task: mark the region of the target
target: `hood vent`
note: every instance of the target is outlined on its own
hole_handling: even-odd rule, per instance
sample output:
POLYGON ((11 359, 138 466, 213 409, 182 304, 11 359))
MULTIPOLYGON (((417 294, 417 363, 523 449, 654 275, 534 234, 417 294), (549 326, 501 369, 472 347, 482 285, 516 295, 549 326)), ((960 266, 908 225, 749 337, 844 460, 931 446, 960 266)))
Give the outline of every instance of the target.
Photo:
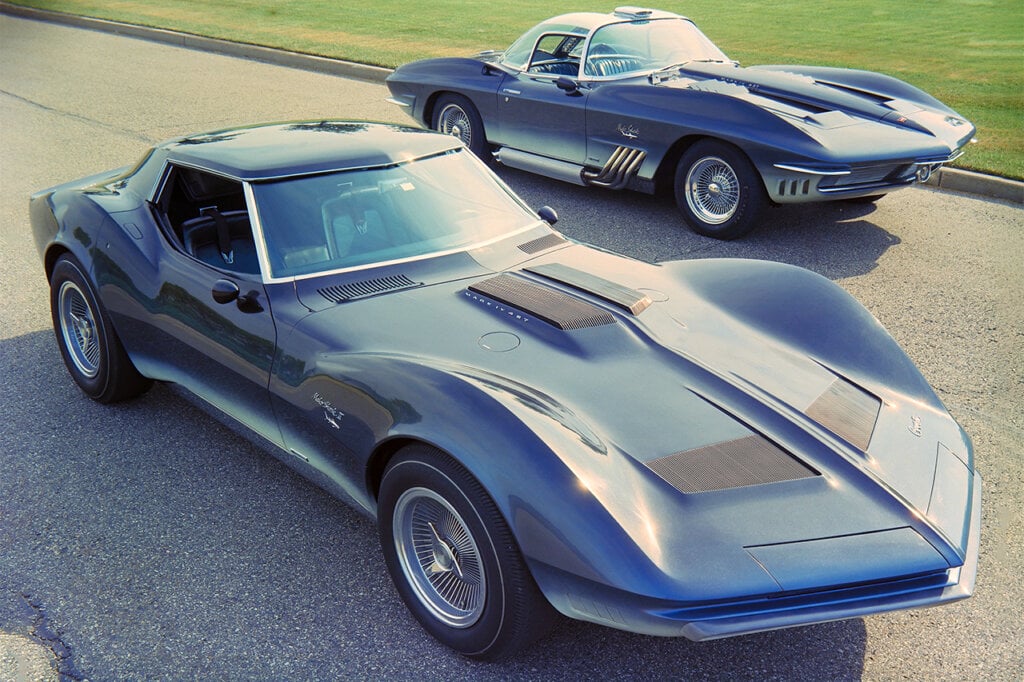
POLYGON ((807 415, 856 447, 863 451, 867 451, 881 405, 879 399, 838 376, 829 386, 806 410, 807 415))
POLYGON ((396 275, 326 287, 318 289, 318 293, 330 302, 340 303, 354 299, 372 296, 380 293, 415 287, 421 285, 402 275, 396 275))
POLYGON ((553 280, 598 297, 621 308, 635 316, 647 309, 652 303, 652 299, 648 296, 637 291, 604 279, 598 276, 567 266, 556 263, 525 268, 526 271, 553 280))
POLYGON ((679 491, 685 493, 699 493, 813 477, 818 474, 760 435, 751 435, 742 438, 697 448, 653 460, 646 463, 649 468, 679 491))
POLYGON ((565 243, 566 239, 556 233, 552 233, 519 245, 518 248, 525 253, 532 255, 565 243))
POLYGON ((469 290, 485 296, 528 313, 563 330, 574 330, 616 323, 615 318, 608 312, 596 306, 557 290, 533 283, 521 277, 507 274, 502 274, 469 286, 469 290))

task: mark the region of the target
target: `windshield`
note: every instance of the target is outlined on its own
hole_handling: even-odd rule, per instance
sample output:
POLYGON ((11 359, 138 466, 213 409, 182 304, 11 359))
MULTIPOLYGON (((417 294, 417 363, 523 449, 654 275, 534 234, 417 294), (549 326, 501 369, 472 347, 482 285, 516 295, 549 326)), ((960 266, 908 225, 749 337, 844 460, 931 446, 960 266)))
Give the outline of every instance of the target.
POLYGON ((720 50, 689 20, 672 18, 647 21, 610 24, 595 30, 591 37, 584 69, 584 76, 595 77, 618 76, 629 73, 648 72, 691 61, 729 61, 725 54, 720 50))
POLYGON ((467 150, 456 150, 444 154, 384 168, 358 170, 299 177, 253 184, 253 193, 273 278, 331 271, 473 247, 535 225, 539 219, 467 150))

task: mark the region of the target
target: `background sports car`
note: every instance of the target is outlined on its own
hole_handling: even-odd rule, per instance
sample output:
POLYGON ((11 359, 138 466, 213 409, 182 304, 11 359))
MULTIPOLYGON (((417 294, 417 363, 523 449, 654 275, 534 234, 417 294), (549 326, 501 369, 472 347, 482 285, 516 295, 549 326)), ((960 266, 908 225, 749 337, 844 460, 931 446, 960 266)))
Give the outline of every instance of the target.
POLYGON ((714 260, 645 264, 572 242, 552 229, 553 211, 532 212, 456 139, 426 131, 362 123, 315 121, 226 130, 174 140, 153 148, 137 165, 41 191, 30 199, 32 229, 50 284, 54 329, 67 369, 86 395, 102 402, 131 398, 155 380, 176 383, 249 429, 285 462, 376 520, 388 569, 405 604, 429 632, 464 655, 490 659, 509 654, 539 634, 555 613, 637 632, 705 639, 958 600, 973 590, 979 545, 981 478, 974 470, 970 441, 892 338, 842 288, 801 268, 759 261, 714 260))
POLYGON ((743 68, 729 59, 685 17, 653 10, 622 8, 610 14, 578 13, 556 16, 527 31, 504 52, 488 52, 473 58, 428 59, 400 66, 387 80, 393 100, 423 125, 458 136, 480 156, 491 152, 501 164, 577 184, 648 192, 672 188, 685 221, 698 233, 727 240, 747 234, 765 204, 845 199, 875 200, 884 194, 925 179, 942 164, 956 158, 974 135, 975 127, 928 94, 894 78, 866 71, 802 66, 758 66, 743 68))

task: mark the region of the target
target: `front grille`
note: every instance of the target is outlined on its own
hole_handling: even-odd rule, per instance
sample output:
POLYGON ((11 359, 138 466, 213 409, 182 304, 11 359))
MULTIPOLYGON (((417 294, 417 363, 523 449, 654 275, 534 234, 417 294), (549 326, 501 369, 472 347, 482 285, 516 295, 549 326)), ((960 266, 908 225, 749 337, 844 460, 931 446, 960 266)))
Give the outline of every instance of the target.
POLYGON ((469 290, 485 296, 528 313, 563 330, 573 330, 615 323, 615 318, 608 312, 596 306, 562 292, 530 282, 524 278, 506 274, 502 274, 469 286, 469 290))
POLYGON ((681 452, 647 462, 648 467, 682 493, 698 493, 812 477, 818 474, 760 435, 751 435, 746 437, 681 452))

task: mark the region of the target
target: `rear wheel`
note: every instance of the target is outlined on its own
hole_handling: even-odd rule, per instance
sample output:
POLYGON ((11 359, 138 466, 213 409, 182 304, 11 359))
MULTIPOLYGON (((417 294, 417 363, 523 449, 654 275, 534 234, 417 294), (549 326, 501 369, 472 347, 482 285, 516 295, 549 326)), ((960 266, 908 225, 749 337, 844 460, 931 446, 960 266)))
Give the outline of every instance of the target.
POLYGON ((384 473, 379 496, 379 532, 386 563, 400 596, 421 625, 438 640, 464 655, 484 660, 495 660, 508 656, 545 632, 554 612, 532 579, 511 532, 486 491, 465 469, 439 450, 425 446, 410 446, 397 454, 384 473))
POLYGON ((475 106, 465 97, 453 94, 445 94, 440 97, 435 105, 433 118, 432 127, 439 132, 457 137, 477 156, 486 160, 487 144, 482 120, 475 106))
POLYGON ((676 201, 686 221, 694 231, 705 236, 726 240, 736 239, 745 235, 754 227, 754 221, 766 201, 765 192, 759 175, 749 160, 739 149, 715 140, 704 140, 695 144, 684 153, 677 166, 674 183, 676 201))
POLYGON ((91 285, 77 261, 69 255, 63 255, 56 262, 51 278, 51 312, 54 329, 64 362, 73 379, 89 397, 103 404, 131 398, 150 388, 151 381, 141 376, 128 357, 91 285))

